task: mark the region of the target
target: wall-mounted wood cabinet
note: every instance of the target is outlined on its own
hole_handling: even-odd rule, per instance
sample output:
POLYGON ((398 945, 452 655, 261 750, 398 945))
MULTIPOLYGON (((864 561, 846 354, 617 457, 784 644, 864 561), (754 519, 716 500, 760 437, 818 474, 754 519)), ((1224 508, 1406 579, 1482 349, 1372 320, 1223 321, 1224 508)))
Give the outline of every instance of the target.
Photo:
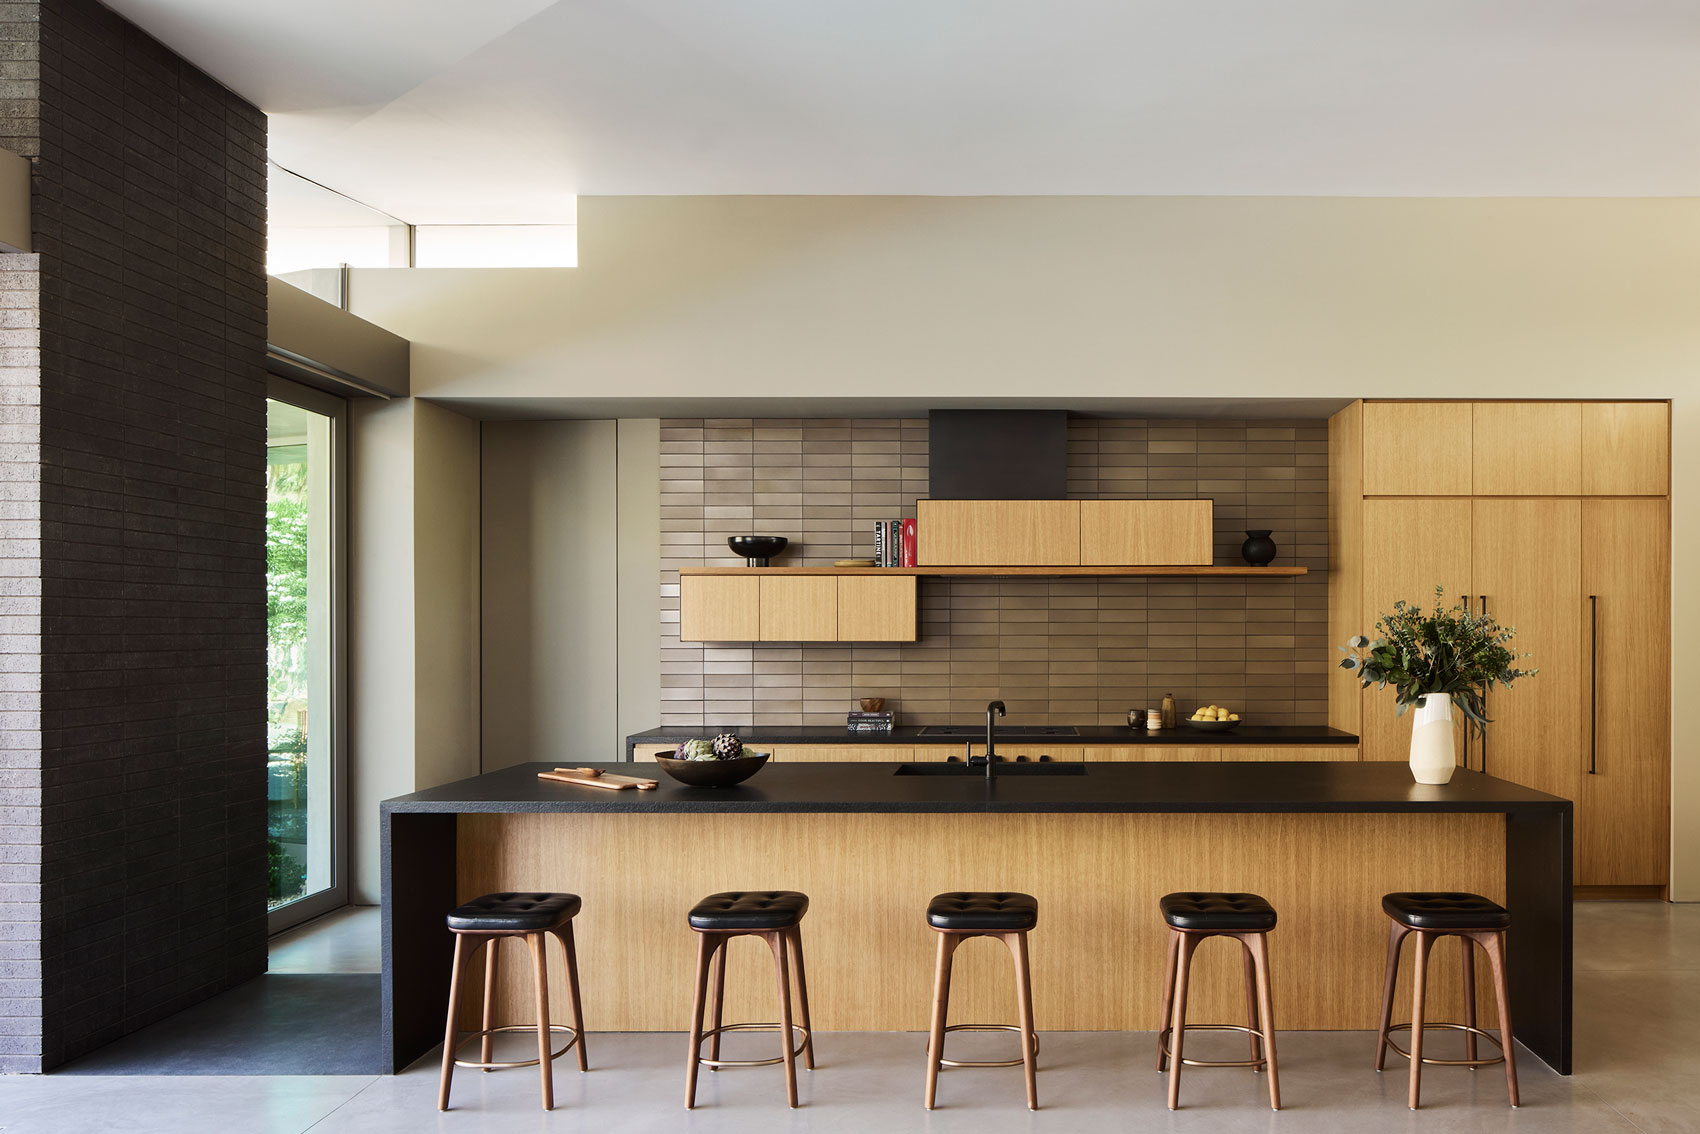
POLYGON ((1583 403, 1581 425, 1581 492, 1586 495, 1627 495, 1666 496, 1669 490, 1669 405, 1661 402, 1583 403))
POLYGON ((1473 494, 1479 496, 1575 496, 1581 493, 1582 409, 1580 402, 1482 402, 1473 407, 1473 494))
POLYGON ((917 581, 914 575, 752 574, 725 573, 680 575, 680 640, 689 642, 810 641, 914 641, 917 635, 916 606, 917 581))
POLYGON ((1213 559, 1213 502, 1207 500, 1093 500, 1080 502, 1080 563, 1084 565, 1210 565, 1213 559))
POLYGON ((1080 564, 1080 500, 991 501, 923 500, 917 502, 917 561, 922 566, 1052 566, 1080 564))

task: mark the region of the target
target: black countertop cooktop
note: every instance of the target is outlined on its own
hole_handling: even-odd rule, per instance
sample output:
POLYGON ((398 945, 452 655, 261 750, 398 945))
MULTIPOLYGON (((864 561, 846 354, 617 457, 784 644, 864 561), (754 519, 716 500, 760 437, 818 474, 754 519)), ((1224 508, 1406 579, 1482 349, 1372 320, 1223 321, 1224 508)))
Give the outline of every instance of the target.
MULTIPOLYGON (((1447 786, 1419 785, 1403 763, 1272 762, 1172 763, 1091 763, 1082 775, 1012 775, 987 783, 983 776, 899 776, 896 763, 775 763, 741 785, 729 788, 689 788, 656 769, 659 789, 613 791, 538 780, 537 773, 552 766, 546 763, 525 764, 385 801, 384 813, 460 812, 805 813, 909 812, 916 813, 1055 812, 1106 813, 1195 812, 1259 813, 1280 812, 1548 812, 1571 809, 1571 802, 1483 774, 1460 769, 1447 786)), ((612 773, 631 775, 634 766, 625 762, 596 765, 612 773)))
MULTIPOLYGON (((1036 745, 1201 746, 1208 747, 1297 745, 1302 746, 1357 745, 1359 738, 1354 734, 1325 726, 1276 726, 1245 724, 1231 731, 1217 732, 1193 729, 1182 723, 1175 728, 1152 732, 1123 725, 1078 725, 1074 734, 1024 734, 999 728, 997 735, 1000 744, 1028 747, 1036 745)), ((928 733, 924 725, 900 726, 884 733, 851 732, 841 726, 796 726, 751 728, 707 725, 658 727, 626 737, 627 755, 638 744, 676 743, 693 738, 710 738, 724 731, 736 732, 746 744, 758 747, 775 744, 885 744, 959 746, 966 740, 984 740, 983 727, 971 736, 928 733)))

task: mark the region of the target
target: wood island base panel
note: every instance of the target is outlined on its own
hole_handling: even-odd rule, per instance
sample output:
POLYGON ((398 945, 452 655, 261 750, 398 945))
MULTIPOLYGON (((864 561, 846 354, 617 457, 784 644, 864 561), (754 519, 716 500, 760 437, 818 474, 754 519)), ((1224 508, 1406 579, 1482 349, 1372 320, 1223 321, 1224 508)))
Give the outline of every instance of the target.
MULTIPOLYGON (((1387 930, 1380 897, 1393 890, 1464 890, 1505 901, 1503 815, 1319 815, 1169 814, 1147 815, 893 815, 889 814, 627 815, 479 814, 459 817, 458 898, 508 891, 571 890, 585 900, 575 924, 586 1017, 593 1029, 619 1031, 683 1030, 688 1024, 695 943, 685 912, 705 895, 724 890, 800 890, 811 897, 803 928, 815 1025, 821 1031, 924 1031, 928 1025, 935 937, 923 918, 929 899, 945 891, 1019 891, 1038 897, 1041 920, 1030 936, 1036 1018, 1041 1030, 1152 1030, 1158 1026, 1166 928, 1157 911, 1159 897, 1175 890, 1249 891, 1266 897, 1280 913, 1270 946, 1279 1028, 1305 1030, 1373 1030, 1378 1022, 1387 930)), ((1008 955, 997 942, 971 941, 956 954, 951 1021, 1014 1020, 1008 955)), ((1245 1023, 1243 963, 1232 941, 1208 945, 1198 954, 1190 998, 1192 1019, 1245 1023)), ((729 1018, 771 1019, 774 993, 771 955, 758 941, 734 943, 727 975, 729 1018)), ((521 1020, 531 1008, 530 975, 511 965, 504 974, 498 1016, 521 1020)), ((1448 954, 1433 965, 1431 1004, 1457 1005, 1458 963, 1448 954)), ((1484 994, 1482 1012, 1492 1019, 1491 994, 1484 994)))

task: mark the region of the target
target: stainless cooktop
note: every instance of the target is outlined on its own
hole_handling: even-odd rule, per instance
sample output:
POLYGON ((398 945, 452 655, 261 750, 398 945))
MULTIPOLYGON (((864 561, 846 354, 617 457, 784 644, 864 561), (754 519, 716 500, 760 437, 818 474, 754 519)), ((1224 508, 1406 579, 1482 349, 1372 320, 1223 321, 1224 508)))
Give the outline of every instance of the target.
MULTIPOLYGON (((998 724, 995 731, 998 737, 1075 737, 1079 735, 1077 727, 1064 725, 1008 725, 998 724)), ((986 729, 983 725, 931 725, 920 728, 918 735, 960 738, 984 738, 986 729)))

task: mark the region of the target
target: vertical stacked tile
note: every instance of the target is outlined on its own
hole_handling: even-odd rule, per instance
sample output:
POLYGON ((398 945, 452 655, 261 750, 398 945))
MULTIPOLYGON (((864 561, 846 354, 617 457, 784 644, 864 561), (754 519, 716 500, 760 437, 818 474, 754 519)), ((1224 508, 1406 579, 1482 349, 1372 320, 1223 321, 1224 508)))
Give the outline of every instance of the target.
POLYGON ((914 501, 926 495, 926 421, 919 419, 844 419, 664 422, 663 426, 663 723, 704 725, 838 724, 859 697, 882 696, 912 724, 975 718, 994 696, 1009 703, 1012 722, 1123 722, 1128 709, 1154 704, 1169 691, 1185 706, 1208 702, 1232 705, 1265 723, 1319 723, 1326 718, 1326 427, 1322 422, 1080 419, 1069 422, 1068 492, 1081 499, 1211 498, 1215 503, 1214 561, 1237 564, 1246 528, 1269 527, 1281 548, 1279 562, 1311 567, 1305 579, 1191 581, 1130 578, 924 578, 920 584, 920 638, 904 644, 774 643, 680 644, 677 637, 677 567, 735 563, 723 538, 746 530, 792 538, 784 563, 813 566, 871 553, 874 521, 914 515, 914 501))

